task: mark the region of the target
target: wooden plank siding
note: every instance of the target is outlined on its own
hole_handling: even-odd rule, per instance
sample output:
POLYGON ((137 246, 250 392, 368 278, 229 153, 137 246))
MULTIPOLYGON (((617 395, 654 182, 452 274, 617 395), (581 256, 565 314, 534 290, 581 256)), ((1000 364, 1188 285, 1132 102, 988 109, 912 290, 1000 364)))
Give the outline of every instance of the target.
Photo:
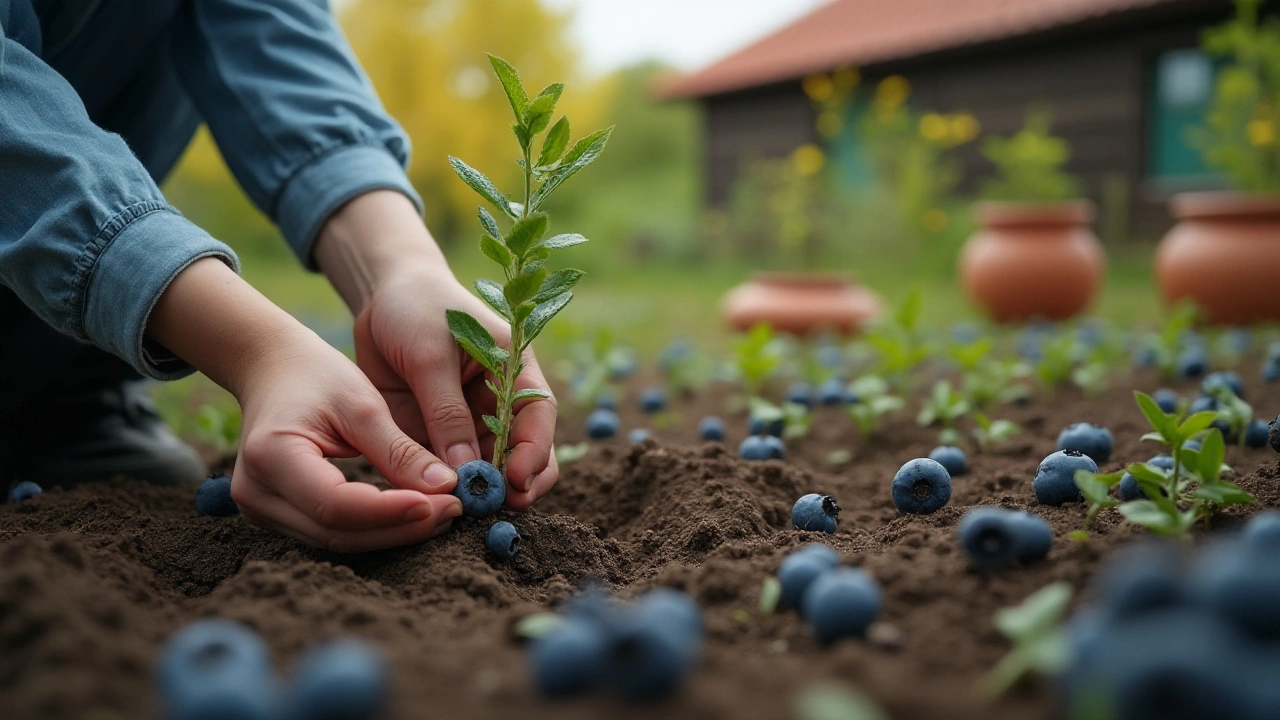
MULTIPOLYGON (((1082 28, 864 68, 865 87, 890 74, 903 74, 911 83, 913 101, 918 108, 946 112, 968 111, 978 119, 984 133, 1010 134, 1022 126, 1029 108, 1045 105, 1054 113, 1054 131, 1072 143, 1073 154, 1067 169, 1080 176, 1089 197, 1101 203, 1107 184, 1127 186, 1127 238, 1146 241, 1158 238, 1171 223, 1166 209, 1168 193, 1146 179, 1147 100, 1154 61, 1163 51, 1197 45, 1203 27, 1222 21, 1228 14, 1220 1, 1198 5, 1182 5, 1176 14, 1154 14, 1142 22, 1082 28)), ((706 139, 706 191, 709 204, 721 205, 729 195, 739 164, 746 158, 784 155, 802 143, 816 140, 814 111, 796 81, 704 98, 706 139)), ((968 171, 961 190, 974 191, 980 178, 992 170, 975 143, 959 151, 968 171)))

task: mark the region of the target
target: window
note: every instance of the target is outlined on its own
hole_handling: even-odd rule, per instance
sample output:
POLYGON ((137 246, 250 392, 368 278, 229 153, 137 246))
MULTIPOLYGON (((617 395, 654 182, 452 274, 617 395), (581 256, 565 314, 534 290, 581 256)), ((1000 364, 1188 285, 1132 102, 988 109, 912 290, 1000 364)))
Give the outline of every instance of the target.
POLYGON ((1197 48, 1166 51, 1156 58, 1148 91, 1146 174, 1149 178, 1168 185, 1203 185, 1211 181, 1213 174, 1204 164, 1199 151, 1192 143, 1190 136, 1194 128, 1201 126, 1212 96, 1215 67, 1214 61, 1197 48))

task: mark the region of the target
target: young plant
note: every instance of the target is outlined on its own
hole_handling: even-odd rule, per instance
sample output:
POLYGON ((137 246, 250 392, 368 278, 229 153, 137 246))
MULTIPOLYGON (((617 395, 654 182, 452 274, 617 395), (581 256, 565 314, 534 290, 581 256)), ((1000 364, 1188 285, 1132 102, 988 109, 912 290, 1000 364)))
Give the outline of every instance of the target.
POLYGON ((847 408, 864 439, 868 439, 876 433, 880 417, 900 410, 906 405, 902 399, 891 394, 889 385, 882 377, 872 375, 859 378, 850 385, 850 391, 860 400, 847 408))
POLYGON ((1157 365, 1166 381, 1176 377, 1178 358, 1183 346, 1186 334, 1194 327, 1198 312, 1197 306, 1191 300, 1183 300, 1172 309, 1159 332, 1152 340, 1157 365))
POLYGON ((915 368, 930 357, 930 350, 920 337, 919 325, 923 307, 923 296, 919 290, 913 290, 895 310, 892 317, 867 333, 866 340, 879 353, 878 373, 891 381, 894 387, 905 394, 910 387, 911 375, 915 368))
POLYGON ((1063 580, 1045 586, 1031 595, 1019 606, 999 609, 994 616, 994 624, 1001 634, 1011 641, 1014 647, 985 677, 982 684, 983 693, 990 698, 998 697, 1010 689, 1023 677, 1033 671, 1048 676, 1055 675, 1065 667, 1068 653, 1067 637, 1062 624, 1072 593, 1071 585, 1063 580))
POLYGON ((494 377, 485 383, 497 398, 496 415, 484 415, 483 420, 496 437, 492 465, 504 470, 515 401, 546 396, 545 392, 534 389, 516 390, 516 382, 523 369, 523 355, 551 319, 565 308, 573 296, 571 290, 584 274, 574 268, 550 272, 545 263, 553 251, 587 242, 583 235, 571 233, 547 237, 548 215, 540 210, 549 196, 564 182, 595 160, 605 147, 613 128, 597 131, 569 146, 569 122, 565 116, 550 124, 564 85, 555 82, 530 99, 512 65, 492 54, 488 57, 516 118, 512 128, 521 152, 518 162, 523 171, 522 203, 509 200, 487 177, 456 157, 449 158, 454 171, 463 181, 513 223, 504 235, 493 215, 482 205, 477 212, 484 231, 479 244, 483 253, 503 269, 505 283, 482 279, 475 282, 478 295, 509 324, 510 342, 504 349, 473 316, 458 310, 447 310, 447 323, 457 343, 494 377), (535 156, 535 141, 542 136, 541 145, 535 156))
POLYGON ((771 326, 766 323, 759 323, 754 326, 744 335, 735 340, 733 346, 733 357, 735 366, 748 398, 758 398, 762 393, 765 383, 776 371, 783 358, 781 343, 775 337, 771 326))
POLYGON ((1219 386, 1210 389, 1210 395, 1217 400, 1218 404, 1214 426, 1227 428, 1225 434, 1227 438, 1236 440, 1241 447, 1245 447, 1247 429, 1254 416, 1252 406, 1236 395, 1229 387, 1219 386))
POLYGON ((781 420, 783 424, 783 436, 788 439, 799 439, 807 436, 811 427, 812 415, 807 407, 798 403, 786 402, 779 406, 758 397, 751 397, 749 401, 749 412, 751 417, 763 423, 767 426, 781 420))
POLYGON ((593 407, 601 398, 612 394, 611 384, 616 378, 623 377, 635 366, 634 351, 618 343, 613 333, 606 328, 596 332, 590 337, 574 344, 571 348, 570 358, 562 375, 572 389, 574 403, 580 407, 593 407))
POLYGON ((1069 533, 1070 538, 1079 542, 1086 542, 1089 537, 1088 531, 1100 510, 1107 508, 1116 507, 1120 503, 1110 495, 1112 490, 1120 483, 1124 476, 1124 471, 1108 474, 1097 474, 1081 470, 1076 472, 1075 483, 1090 506, 1081 528, 1069 533))
POLYGON ((979 412, 974 414, 974 419, 977 426, 972 433, 981 451, 985 453, 989 451, 993 445, 1002 443, 1021 432, 1020 426, 1010 420, 1000 419, 993 421, 984 414, 979 412))
POLYGON ((1075 365, 1076 341, 1069 333, 1060 333, 1045 340, 1041 346, 1041 355, 1034 368, 1034 375, 1046 389, 1051 389, 1063 386, 1071 380, 1075 365))
POLYGON ((1168 446, 1173 460, 1173 470, 1165 470, 1149 463, 1133 464, 1127 468, 1147 498, 1124 503, 1118 509, 1128 521, 1142 526, 1159 535, 1182 536, 1198 521, 1209 518, 1218 508, 1236 504, 1253 504, 1256 499, 1236 485, 1221 479, 1222 473, 1231 471, 1223 463, 1225 445, 1221 432, 1215 427, 1203 439, 1201 449, 1197 451, 1185 447, 1185 442, 1210 427, 1218 415, 1209 411, 1197 413, 1187 418, 1164 413, 1151 397, 1135 391, 1138 404, 1155 431, 1142 436, 1144 440, 1154 440, 1168 446))
POLYGON ((961 441, 961 437, 955 426, 957 421, 970 412, 970 403, 945 380, 939 380, 934 386, 917 418, 917 424, 925 428, 939 423, 942 427, 939 438, 939 443, 945 445, 958 445, 961 441))
POLYGON ((973 409, 981 411, 989 409, 992 405, 1019 401, 1028 398, 1030 390, 1024 383, 1016 382, 1031 375, 1031 370, 1026 363, 1013 359, 1004 360, 988 359, 964 373, 961 384, 961 391, 973 409))
POLYGON ((996 166, 996 176, 983 183, 981 194, 985 200, 1024 202, 1053 202, 1073 199, 1080 196, 1079 180, 1062 169, 1070 156, 1070 146, 1065 140, 1050 135, 1051 116, 1045 111, 1030 113, 1022 129, 1009 138, 990 136, 984 139, 981 153, 996 166))
POLYGON ((687 396, 705 387, 711 380, 713 373, 713 363, 707 355, 698 351, 688 340, 679 340, 670 344, 662 351, 658 364, 665 383, 673 396, 687 396))

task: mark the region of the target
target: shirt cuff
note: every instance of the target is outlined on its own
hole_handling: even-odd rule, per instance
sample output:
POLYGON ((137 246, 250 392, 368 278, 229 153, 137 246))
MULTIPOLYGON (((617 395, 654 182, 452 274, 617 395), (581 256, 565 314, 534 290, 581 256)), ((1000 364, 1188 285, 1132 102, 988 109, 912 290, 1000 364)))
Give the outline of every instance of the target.
POLYGON ((282 233, 305 267, 314 271, 318 269, 313 256, 313 246, 321 227, 330 215, 351 199, 374 190, 389 189, 401 192, 413 202, 421 216, 423 209, 422 200, 410 183, 403 168, 393 155, 383 147, 370 145, 344 145, 322 154, 305 165, 288 180, 280 194, 275 213, 277 223, 282 233))
POLYGON ((239 262, 233 251, 165 205, 151 204, 139 212, 129 212, 108 224, 108 231, 116 229, 115 235, 104 238, 105 246, 95 261, 85 293, 82 321, 85 336, 97 346, 122 358, 144 375, 161 380, 177 379, 193 372, 193 368, 156 343, 145 338, 146 325, 152 310, 171 282, 192 263, 204 257, 217 257, 239 273, 239 262))

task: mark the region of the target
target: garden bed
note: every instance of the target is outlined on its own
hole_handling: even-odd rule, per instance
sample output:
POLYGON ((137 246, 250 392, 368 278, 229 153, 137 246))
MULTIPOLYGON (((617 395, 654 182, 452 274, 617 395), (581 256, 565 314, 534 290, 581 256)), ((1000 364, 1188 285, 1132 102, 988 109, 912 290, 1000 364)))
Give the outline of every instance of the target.
MULTIPOLYGON (((0 684, 6 717, 90 720, 155 716, 150 672, 158 647, 170 633, 195 618, 216 615, 246 622, 263 634, 283 666, 316 639, 349 633, 378 643, 394 661, 396 718, 785 718, 798 691, 812 682, 834 680, 857 687, 897 718, 1043 718, 1051 715, 1051 689, 1030 681, 992 705, 980 699, 978 680, 1009 648, 992 626, 991 615, 1056 579, 1084 589, 1102 557, 1141 532, 1104 510, 1087 545, 1066 538, 1085 516, 1084 504, 1039 507, 1031 491, 1031 478, 1062 427, 1080 420, 1109 426, 1117 447, 1104 472, 1156 455, 1158 446, 1138 441, 1147 427, 1127 387, 1092 400, 1071 389, 1002 412, 1025 429, 997 453, 970 456, 971 473, 956 478, 950 505, 933 515, 898 517, 889 493, 891 477, 904 461, 928 454, 937 432, 916 427, 909 411, 894 416, 870 444, 856 440, 851 420, 840 408, 818 408, 810 437, 792 444, 787 462, 743 462, 735 457, 745 421, 730 417, 726 444, 696 443, 694 427, 703 414, 722 413, 726 397, 716 389, 672 405, 682 422, 633 447, 624 438, 595 444, 585 458, 565 468, 558 488, 530 514, 509 516, 526 538, 520 554, 504 565, 483 550, 487 521, 460 520, 446 536, 419 546, 353 557, 334 556, 250 527, 243 520, 194 516, 194 487, 157 488, 126 481, 48 494, 0 509, 0 684), (539 699, 530 686, 513 622, 529 613, 555 606, 591 579, 603 580, 626 595, 657 584, 687 589, 704 608, 709 632, 700 669, 680 693, 655 707, 628 708, 604 696, 551 704, 539 699), (791 547, 823 539, 877 579, 885 593, 884 613, 871 641, 847 641, 823 649, 794 613, 762 614, 757 607, 761 583, 791 547), (1046 517, 1056 534, 1047 560, 990 575, 973 570, 955 543, 955 526, 967 507, 982 503, 1029 509, 1046 517), (821 537, 790 529, 789 512, 796 497, 811 491, 833 494, 843 508, 837 534, 821 537), (824 460, 835 449, 854 450, 852 462, 833 468, 824 460)), ((1230 448, 1226 459, 1262 506, 1280 507, 1280 465, 1271 451, 1230 448)), ((1280 409, 1280 387, 1248 381, 1249 400, 1263 417, 1280 409)), ((581 417, 566 411, 559 441, 581 441, 581 417)), ((1253 511, 1235 507, 1214 525, 1226 529, 1253 511)), ((625 404, 622 435, 647 419, 625 404)), ((355 461, 343 465, 354 478, 376 479, 369 467, 355 461)), ((1136 387, 1153 390, 1155 377, 1139 376, 1136 387)))

